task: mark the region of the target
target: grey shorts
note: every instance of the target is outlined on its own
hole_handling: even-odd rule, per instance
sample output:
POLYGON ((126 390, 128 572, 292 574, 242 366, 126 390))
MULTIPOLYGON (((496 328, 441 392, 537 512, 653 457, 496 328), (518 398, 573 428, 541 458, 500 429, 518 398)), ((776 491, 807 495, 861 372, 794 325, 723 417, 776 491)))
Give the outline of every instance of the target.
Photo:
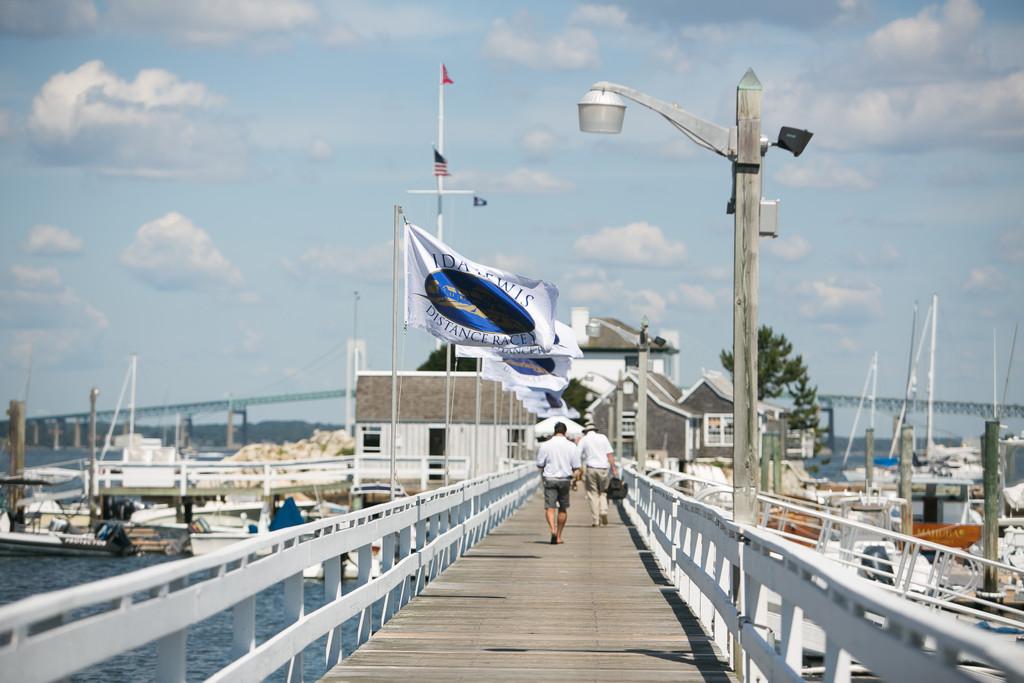
POLYGON ((558 508, 564 510, 568 509, 570 502, 570 479, 544 479, 544 488, 545 508, 558 508))

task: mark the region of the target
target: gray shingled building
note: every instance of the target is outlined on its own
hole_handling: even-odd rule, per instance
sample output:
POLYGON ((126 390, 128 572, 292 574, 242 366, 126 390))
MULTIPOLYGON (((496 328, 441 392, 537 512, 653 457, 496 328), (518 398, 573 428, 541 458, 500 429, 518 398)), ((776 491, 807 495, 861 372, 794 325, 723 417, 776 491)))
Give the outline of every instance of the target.
MULTIPOLYGON (((496 382, 480 380, 480 427, 476 429, 476 378, 473 372, 453 372, 450 428, 448 432, 449 458, 454 459, 452 471, 456 472, 459 463, 468 463, 468 477, 497 471, 499 461, 505 457, 532 456, 534 417, 523 410, 519 401, 496 382)), ((406 371, 399 373, 399 407, 397 455, 443 455, 445 442, 445 372, 406 371)), ((357 375, 355 435, 357 454, 391 453, 391 371, 362 371, 357 375)))

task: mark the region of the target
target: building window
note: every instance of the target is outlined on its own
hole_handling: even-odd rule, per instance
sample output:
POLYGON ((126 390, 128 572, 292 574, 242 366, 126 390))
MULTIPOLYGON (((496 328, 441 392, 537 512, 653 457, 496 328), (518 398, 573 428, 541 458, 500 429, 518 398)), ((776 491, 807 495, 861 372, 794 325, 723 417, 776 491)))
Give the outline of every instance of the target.
POLYGON ((525 430, 521 428, 509 428, 506 430, 507 434, 507 448, 506 457, 509 459, 515 459, 517 455, 517 446, 525 441, 525 430))
POLYGON ((362 431, 361 453, 381 453, 381 432, 382 428, 379 426, 363 426, 362 431))
POLYGON ((733 414, 706 414, 704 417, 704 444, 709 447, 722 446, 733 446, 733 414))
POLYGON ((636 419, 635 412, 629 411, 623 411, 620 424, 621 434, 625 437, 634 437, 636 430, 636 419))

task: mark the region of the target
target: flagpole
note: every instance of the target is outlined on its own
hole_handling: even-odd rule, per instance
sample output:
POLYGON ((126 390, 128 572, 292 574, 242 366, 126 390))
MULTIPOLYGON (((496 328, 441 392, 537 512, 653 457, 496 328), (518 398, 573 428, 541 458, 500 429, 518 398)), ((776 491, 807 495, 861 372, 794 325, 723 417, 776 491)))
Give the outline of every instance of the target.
POLYGON ((393 259, 393 275, 391 361, 392 370, 391 387, 391 416, 390 491, 389 500, 394 500, 397 483, 396 466, 398 406, 397 371, 397 341, 399 289, 399 221, 402 214, 402 208, 398 205, 394 205, 393 259))
POLYGON ((500 462, 498 458, 498 382, 493 382, 493 410, 492 457, 495 472, 500 471, 500 462))
MULTIPOLYGON (((439 95, 437 145, 437 151, 444 156, 444 67, 441 63, 439 73, 439 95)), ((440 174, 435 174, 437 193, 437 236, 439 241, 444 241, 443 226, 443 208, 444 176, 440 174)))
POLYGON ((481 411, 481 368, 482 360, 477 358, 476 362, 475 385, 475 425, 473 441, 473 446, 474 450, 472 475, 474 478, 480 474, 479 460, 480 456, 479 447, 479 435, 481 411))

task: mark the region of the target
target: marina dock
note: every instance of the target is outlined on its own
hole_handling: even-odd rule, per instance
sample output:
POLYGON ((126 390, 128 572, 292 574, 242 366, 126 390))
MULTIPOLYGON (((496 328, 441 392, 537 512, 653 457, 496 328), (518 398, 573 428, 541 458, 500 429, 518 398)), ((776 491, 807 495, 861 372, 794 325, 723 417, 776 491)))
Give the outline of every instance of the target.
POLYGON ((612 507, 608 527, 591 528, 589 511, 582 488, 573 494, 564 545, 549 545, 542 496, 536 495, 499 528, 464 555, 351 656, 321 679, 326 682, 365 681, 702 681, 709 683, 734 680, 709 637, 658 567, 634 526, 612 507))

